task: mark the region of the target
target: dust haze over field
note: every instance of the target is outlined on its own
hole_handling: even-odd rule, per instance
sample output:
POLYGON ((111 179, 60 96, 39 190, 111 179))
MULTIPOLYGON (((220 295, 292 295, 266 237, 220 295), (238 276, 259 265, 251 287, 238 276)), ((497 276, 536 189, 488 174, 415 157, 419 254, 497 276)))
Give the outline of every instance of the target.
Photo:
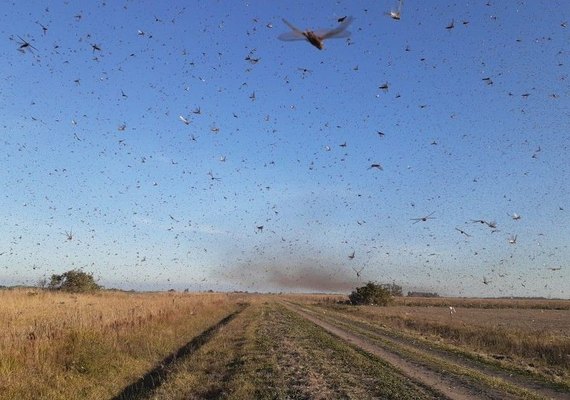
POLYGON ((285 270, 279 269, 273 269, 269 271, 269 282, 283 288, 290 289, 296 288, 328 292, 345 291, 355 288, 349 283, 352 281, 357 282, 354 278, 348 274, 337 271, 327 271, 322 268, 318 268, 307 266, 298 266, 289 273, 285 270))
POLYGON ((223 272, 213 278, 227 279, 241 287, 245 287, 249 290, 265 290, 278 291, 283 290, 323 292, 350 292, 358 283, 355 273, 346 266, 341 266, 330 264, 325 266, 311 261, 291 262, 285 260, 277 262, 254 263, 238 265, 223 272))

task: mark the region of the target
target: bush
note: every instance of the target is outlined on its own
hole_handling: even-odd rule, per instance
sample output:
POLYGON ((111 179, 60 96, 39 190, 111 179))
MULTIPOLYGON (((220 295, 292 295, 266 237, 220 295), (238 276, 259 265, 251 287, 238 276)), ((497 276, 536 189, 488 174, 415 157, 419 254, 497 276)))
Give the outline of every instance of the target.
POLYGON ((88 292, 100 290, 102 287, 96 283, 92 274, 77 270, 71 270, 59 275, 53 274, 47 287, 52 290, 58 290, 70 292, 88 292))
POLYGON ((373 283, 375 282, 368 282, 366 285, 358 288, 349 295, 350 302, 354 305, 374 305, 385 306, 389 304, 392 300, 392 296, 389 289, 385 288, 384 285, 373 283))
POLYGON ((402 287, 394 283, 390 283, 392 284, 381 284, 380 286, 388 291, 391 295, 392 296, 396 296, 400 297, 403 296, 402 287))

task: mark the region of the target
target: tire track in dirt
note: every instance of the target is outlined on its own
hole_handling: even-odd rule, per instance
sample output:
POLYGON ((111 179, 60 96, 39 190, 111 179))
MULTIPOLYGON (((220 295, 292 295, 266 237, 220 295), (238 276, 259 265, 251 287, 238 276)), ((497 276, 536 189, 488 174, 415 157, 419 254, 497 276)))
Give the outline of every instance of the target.
POLYGON ((296 312, 286 308, 279 301, 271 304, 262 325, 265 330, 262 335, 272 338, 270 351, 277 355, 278 366, 276 380, 280 389, 279 396, 266 398, 297 399, 442 399, 441 395, 394 370, 388 363, 346 343, 303 317, 296 312))
MULTIPOLYGON (((412 341, 404 336, 386 329, 378 329, 364 322, 351 319, 349 316, 333 312, 326 315, 331 318, 336 322, 344 326, 349 325, 353 326, 374 341, 387 342, 413 351, 417 351, 451 364, 476 371, 481 374, 498 378, 517 387, 525 389, 539 396, 550 399, 565 400, 569 398, 567 390, 561 387, 557 387, 553 384, 531 376, 525 375, 507 370, 501 370, 499 366, 491 365, 439 348, 433 347, 427 343, 412 341), (333 313, 337 314, 334 316, 330 315, 333 313)), ((304 309, 312 314, 316 310, 312 310, 304 309)))
POLYGON ((194 353, 201 347, 213 338, 214 335, 224 326, 230 322, 245 309, 249 305, 245 304, 238 309, 207 329, 180 348, 166 357, 161 361, 152 369, 135 382, 124 388, 117 396, 113 397, 113 400, 125 400, 144 399, 150 397, 154 391, 164 382, 179 363, 194 353))
MULTIPOLYGON (((395 352, 388 349, 379 344, 375 343, 364 335, 354 332, 350 329, 337 326, 330 322, 325 321, 304 309, 290 303, 283 303, 286 307, 327 331, 361 349, 386 361, 398 369, 405 375, 418 382, 435 390, 447 398, 460 400, 469 399, 514 399, 519 397, 487 386, 478 382, 468 382, 437 368, 432 369, 403 357, 395 352)), ((536 394, 535 398, 545 398, 536 394)))

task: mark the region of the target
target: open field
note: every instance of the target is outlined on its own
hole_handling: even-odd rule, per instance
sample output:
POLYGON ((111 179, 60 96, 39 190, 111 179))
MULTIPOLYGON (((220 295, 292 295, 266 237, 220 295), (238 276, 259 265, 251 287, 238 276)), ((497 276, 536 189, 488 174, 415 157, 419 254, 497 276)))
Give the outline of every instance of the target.
POLYGON ((350 306, 334 303, 343 296, 273 295, 103 292, 90 295, 75 295, 25 290, 0 291, 0 398, 5 399, 140 399, 144 398, 163 399, 337 399, 397 398, 401 399, 478 398, 567 399, 570 392, 570 371, 569 302, 561 301, 556 306, 539 308, 527 300, 510 300, 511 306, 503 301, 498 309, 489 306, 495 300, 445 299, 415 299, 408 306, 403 298, 390 307, 350 306), (448 304, 432 304, 432 300, 451 301, 458 312, 450 314, 448 304))
POLYGON ((0 291, 0 399, 66 399, 75 398, 96 399, 109 398, 135 379, 142 375, 167 355, 207 328, 238 308, 240 297, 221 294, 179 294, 167 293, 143 294, 112 292, 78 295, 27 290, 0 291))

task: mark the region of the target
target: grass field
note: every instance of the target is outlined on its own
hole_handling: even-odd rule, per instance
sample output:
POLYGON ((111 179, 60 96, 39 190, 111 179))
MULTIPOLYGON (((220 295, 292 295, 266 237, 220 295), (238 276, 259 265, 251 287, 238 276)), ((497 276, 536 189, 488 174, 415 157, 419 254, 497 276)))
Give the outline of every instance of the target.
POLYGON ((110 398, 135 378, 143 374, 160 360, 236 308, 241 298, 223 294, 174 294, 170 293, 132 294, 117 292, 105 292, 77 295, 29 290, 0 291, 0 399, 67 399, 74 398, 95 399, 110 398))
POLYGON ((405 305, 405 299, 400 299, 391 307, 359 307, 332 305, 328 302, 312 302, 336 310, 352 318, 365 320, 372 323, 417 333, 435 340, 468 348, 476 352, 493 356, 497 358, 516 360, 530 368, 551 368, 553 372, 561 374, 570 367, 570 312, 562 300, 540 309, 526 300, 508 300, 513 307, 508 307, 508 303, 502 302, 498 308, 492 307, 497 300, 478 300, 482 307, 473 307, 473 301, 469 299, 469 306, 465 307, 462 303, 468 300, 447 299, 438 301, 438 305, 434 305, 430 298, 424 304, 417 300, 405 305), (456 310, 451 314, 450 305, 456 310), (440 302, 448 305, 443 306, 440 302))
POLYGON ((351 306, 336 303, 344 296, 304 295, 274 295, 104 292, 78 295, 30 290, 0 291, 0 399, 140 399, 144 398, 165 399, 283 399, 384 398, 388 399, 485 398, 567 398, 570 391, 570 301, 455 299, 398 299, 389 307, 351 306), (449 306, 457 311, 451 315, 449 306))

